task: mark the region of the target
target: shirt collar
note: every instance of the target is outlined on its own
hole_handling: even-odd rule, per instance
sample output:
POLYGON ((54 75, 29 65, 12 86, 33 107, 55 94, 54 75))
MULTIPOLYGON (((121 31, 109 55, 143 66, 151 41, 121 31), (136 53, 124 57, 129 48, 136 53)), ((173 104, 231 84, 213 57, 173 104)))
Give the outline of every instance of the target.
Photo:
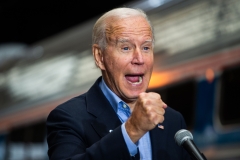
POLYGON ((117 113, 118 108, 118 104, 121 102, 124 102, 113 92, 112 92, 106 84, 103 78, 102 78, 101 82, 100 80, 99 86, 101 89, 103 93, 110 103, 116 113, 117 113))

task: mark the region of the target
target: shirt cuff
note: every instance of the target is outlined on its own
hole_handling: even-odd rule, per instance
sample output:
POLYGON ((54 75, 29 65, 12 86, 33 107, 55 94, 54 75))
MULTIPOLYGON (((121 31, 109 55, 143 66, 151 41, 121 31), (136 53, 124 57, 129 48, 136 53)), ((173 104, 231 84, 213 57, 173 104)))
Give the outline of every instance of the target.
POLYGON ((136 155, 138 151, 137 150, 137 145, 133 143, 128 134, 127 133, 125 126, 125 124, 124 122, 121 126, 122 133, 127 146, 130 154, 131 156, 135 156, 136 155))

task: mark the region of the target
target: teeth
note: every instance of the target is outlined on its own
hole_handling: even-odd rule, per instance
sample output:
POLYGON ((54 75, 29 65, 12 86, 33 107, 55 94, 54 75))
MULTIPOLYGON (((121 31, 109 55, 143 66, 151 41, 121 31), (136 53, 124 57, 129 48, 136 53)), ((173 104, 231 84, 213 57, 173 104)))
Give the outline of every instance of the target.
POLYGON ((138 84, 142 83, 142 78, 143 77, 139 76, 139 81, 137 82, 132 83, 134 84, 138 84))

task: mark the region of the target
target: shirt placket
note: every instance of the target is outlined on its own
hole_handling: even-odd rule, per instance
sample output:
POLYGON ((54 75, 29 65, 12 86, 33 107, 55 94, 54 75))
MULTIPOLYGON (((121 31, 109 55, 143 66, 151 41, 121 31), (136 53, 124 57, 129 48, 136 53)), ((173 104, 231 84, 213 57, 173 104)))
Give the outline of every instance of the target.
POLYGON ((120 115, 120 119, 123 123, 124 122, 129 118, 131 114, 130 109, 125 103, 121 102, 120 101, 119 111, 121 114, 120 115))

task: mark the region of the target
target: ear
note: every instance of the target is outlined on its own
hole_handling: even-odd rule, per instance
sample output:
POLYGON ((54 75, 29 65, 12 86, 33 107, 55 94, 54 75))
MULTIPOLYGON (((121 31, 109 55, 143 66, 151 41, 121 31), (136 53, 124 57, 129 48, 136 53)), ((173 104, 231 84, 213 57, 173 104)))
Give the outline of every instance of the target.
POLYGON ((105 66, 103 60, 103 53, 99 46, 97 44, 93 44, 92 49, 93 55, 95 60, 95 64, 102 70, 105 70, 105 66))

